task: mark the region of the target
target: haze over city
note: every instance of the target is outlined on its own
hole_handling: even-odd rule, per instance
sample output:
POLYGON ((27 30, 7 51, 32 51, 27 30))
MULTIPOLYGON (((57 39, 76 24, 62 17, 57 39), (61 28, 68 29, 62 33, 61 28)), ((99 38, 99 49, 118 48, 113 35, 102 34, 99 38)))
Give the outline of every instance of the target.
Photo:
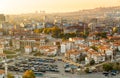
POLYGON ((29 13, 37 11, 39 12, 40 11, 46 11, 47 13, 62 12, 69 12, 76 11, 84 9, 91 9, 99 7, 108 7, 115 6, 119 6, 120 4, 119 0, 0 0, 0 13, 11 14, 29 13))
POLYGON ((0 78, 120 78, 120 0, 0 0, 0 78))

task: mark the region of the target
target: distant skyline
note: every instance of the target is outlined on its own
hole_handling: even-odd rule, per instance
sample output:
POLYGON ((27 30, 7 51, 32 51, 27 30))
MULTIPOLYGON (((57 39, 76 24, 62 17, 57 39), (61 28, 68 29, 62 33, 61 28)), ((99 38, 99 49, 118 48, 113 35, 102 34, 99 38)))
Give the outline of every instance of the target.
POLYGON ((101 7, 109 7, 116 6, 120 6, 120 1, 118 0, 0 0, 0 15, 1 13, 8 14, 15 14, 28 13, 32 13, 36 11, 40 12, 41 11, 45 11, 47 13, 64 12, 69 12, 81 10, 86 9, 91 9, 101 7))

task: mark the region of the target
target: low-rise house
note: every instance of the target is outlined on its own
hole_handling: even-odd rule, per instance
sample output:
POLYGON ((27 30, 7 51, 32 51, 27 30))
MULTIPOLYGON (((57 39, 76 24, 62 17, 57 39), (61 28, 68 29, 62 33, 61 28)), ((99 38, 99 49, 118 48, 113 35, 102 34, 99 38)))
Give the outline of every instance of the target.
POLYGON ((108 56, 113 56, 113 49, 109 47, 111 46, 109 45, 102 45, 100 46, 98 51, 104 53, 108 56))
POLYGON ((37 46, 33 46, 33 51, 37 51, 37 46))
POLYGON ((85 59, 85 64, 89 64, 91 59, 90 57, 86 56, 85 59))
POLYGON ((78 50, 84 50, 87 46, 83 44, 80 44, 76 45, 78 50))
POLYGON ((45 54, 45 55, 50 56, 55 56, 57 53, 56 49, 49 49, 45 54))
POLYGON ((84 40, 85 41, 83 38, 79 38, 77 37, 75 38, 69 38, 69 41, 71 41, 75 43, 76 44, 84 44, 84 40))
POLYGON ((19 38, 14 39, 12 41, 12 45, 14 49, 20 49, 20 42, 19 38))
POLYGON ((56 55, 58 51, 58 47, 56 46, 42 46, 38 47, 38 52, 42 53, 40 54, 49 55, 47 56, 52 55, 56 55))
POLYGON ((74 45, 73 42, 69 41, 65 41, 61 43, 61 48, 60 46, 61 50, 61 53, 66 53, 66 51, 67 51, 74 48, 73 45, 74 45))
POLYGON ((97 52, 91 49, 89 51, 88 49, 87 57, 85 59, 85 64, 91 63, 89 62, 93 59, 95 62, 96 63, 104 62, 105 60, 105 54, 101 52, 97 52))
POLYGON ((67 51, 65 54, 65 58, 69 59, 67 60, 73 60, 71 61, 77 62, 77 60, 79 57, 81 52, 75 49, 74 49, 67 51))
POLYGON ((30 54, 32 51, 32 50, 31 46, 26 46, 24 47, 25 51, 26 54, 30 54))
POLYGON ((67 44, 63 43, 61 45, 61 53, 66 53, 67 50, 66 45, 67 44))
POLYGON ((40 46, 45 46, 46 40, 46 38, 40 38, 40 46))
POLYGON ((97 40, 89 40, 88 43, 89 46, 98 45, 99 43, 99 41, 97 40))
POLYGON ((26 46, 31 46, 32 49, 35 45, 36 41, 34 38, 26 38, 21 40, 20 41, 20 48, 22 49, 26 46))
POLYGON ((114 50, 117 49, 120 51, 120 40, 119 40, 115 42, 114 42, 112 46, 114 50))
POLYGON ((5 71, 4 70, 0 70, 0 78, 5 78, 5 71))

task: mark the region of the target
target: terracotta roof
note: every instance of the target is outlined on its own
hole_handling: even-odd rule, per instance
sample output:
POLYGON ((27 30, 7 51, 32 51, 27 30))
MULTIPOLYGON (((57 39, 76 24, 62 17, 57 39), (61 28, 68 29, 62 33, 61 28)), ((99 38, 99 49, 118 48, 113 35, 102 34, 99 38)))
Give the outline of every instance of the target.
POLYGON ((0 74, 4 74, 6 72, 4 70, 0 70, 0 74))
POLYGON ((3 48, 2 44, 1 46, 0 44, 0 48, 3 48))
POLYGON ((65 54, 69 55, 73 54, 71 55, 77 55, 81 53, 81 52, 75 49, 74 49, 67 51, 67 53, 65 54))
POLYGON ((31 46, 25 46, 25 48, 31 48, 31 46))
POLYGON ((7 56, 3 53, 0 53, 0 56, 7 56))
POLYGON ((120 36, 113 36, 115 37, 108 36, 109 39, 118 40, 120 40, 120 36))
POLYGON ((40 46, 39 49, 57 49, 59 47, 55 46, 40 46))

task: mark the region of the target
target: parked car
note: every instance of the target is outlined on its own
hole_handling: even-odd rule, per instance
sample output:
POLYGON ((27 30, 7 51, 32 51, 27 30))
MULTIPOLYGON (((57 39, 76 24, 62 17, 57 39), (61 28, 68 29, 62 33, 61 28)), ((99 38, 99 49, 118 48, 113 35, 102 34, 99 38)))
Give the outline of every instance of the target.
POLYGON ((43 76, 43 73, 41 72, 34 72, 35 76, 39 77, 43 76))
POLYGON ((109 76, 109 72, 105 72, 107 71, 103 72, 104 77, 105 76, 109 76))
POLYGON ((65 69, 65 72, 71 72, 71 67, 70 69, 69 67, 65 69))

